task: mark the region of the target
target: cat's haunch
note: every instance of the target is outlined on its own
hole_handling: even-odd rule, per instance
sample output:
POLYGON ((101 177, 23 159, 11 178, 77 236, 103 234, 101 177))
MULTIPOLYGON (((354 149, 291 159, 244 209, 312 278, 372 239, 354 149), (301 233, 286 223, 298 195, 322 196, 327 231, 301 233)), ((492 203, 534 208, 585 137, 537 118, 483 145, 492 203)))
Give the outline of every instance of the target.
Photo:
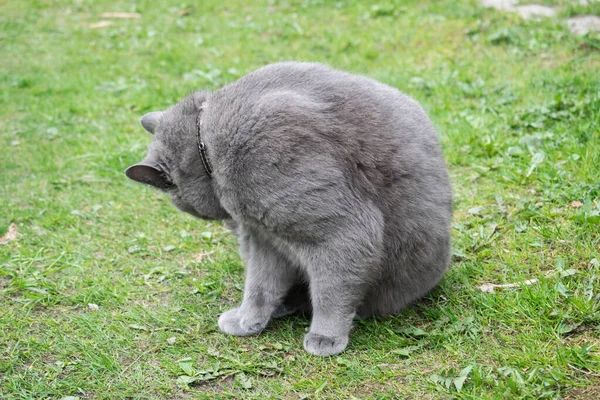
POLYGON ((224 220, 239 239, 240 251, 246 266, 245 290, 241 305, 222 314, 217 324, 224 333, 241 336, 259 334, 271 319, 300 311, 312 313, 311 328, 304 338, 305 350, 318 355, 337 354, 346 348, 354 316, 394 314, 431 290, 445 273, 450 261, 451 187, 434 126, 418 103, 407 95, 372 79, 336 70, 320 64, 288 62, 268 65, 214 92, 196 92, 165 111, 146 114, 140 122, 154 136, 144 160, 125 171, 130 178, 167 192, 177 207, 199 218, 224 220))

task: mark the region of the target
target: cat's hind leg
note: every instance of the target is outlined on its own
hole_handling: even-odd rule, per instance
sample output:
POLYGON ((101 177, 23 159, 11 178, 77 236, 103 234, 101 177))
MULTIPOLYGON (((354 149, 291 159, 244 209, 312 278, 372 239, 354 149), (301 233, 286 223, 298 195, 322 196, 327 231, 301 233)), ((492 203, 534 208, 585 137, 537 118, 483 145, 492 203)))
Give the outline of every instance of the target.
POLYGON ((349 334, 356 311, 373 281, 377 277, 382 253, 383 230, 382 217, 378 210, 364 209, 362 213, 355 217, 348 216, 331 235, 329 240, 312 247, 306 258, 313 315, 309 332, 304 336, 304 347, 307 352, 317 355, 329 355, 336 354, 344 350, 348 344, 349 334))

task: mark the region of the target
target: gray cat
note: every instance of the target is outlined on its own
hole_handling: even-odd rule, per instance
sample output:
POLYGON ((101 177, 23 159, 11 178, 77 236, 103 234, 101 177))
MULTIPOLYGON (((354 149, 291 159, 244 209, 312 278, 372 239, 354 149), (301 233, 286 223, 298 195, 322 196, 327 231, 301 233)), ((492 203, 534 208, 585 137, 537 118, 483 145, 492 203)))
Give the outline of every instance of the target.
POLYGON ((217 322, 223 332, 239 336, 259 334, 272 319, 298 311, 312 312, 310 331, 304 336, 304 348, 312 354, 331 355, 345 350, 354 317, 393 314, 430 292, 448 268, 450 256, 451 190, 447 171, 433 125, 416 101, 395 89, 368 78, 339 71, 319 64, 287 62, 268 65, 214 92, 196 92, 165 111, 148 113, 140 122, 154 136, 145 159, 126 170, 127 177, 165 191, 179 209, 203 219, 225 220, 239 239, 241 254, 247 266, 243 304, 222 314, 217 322))

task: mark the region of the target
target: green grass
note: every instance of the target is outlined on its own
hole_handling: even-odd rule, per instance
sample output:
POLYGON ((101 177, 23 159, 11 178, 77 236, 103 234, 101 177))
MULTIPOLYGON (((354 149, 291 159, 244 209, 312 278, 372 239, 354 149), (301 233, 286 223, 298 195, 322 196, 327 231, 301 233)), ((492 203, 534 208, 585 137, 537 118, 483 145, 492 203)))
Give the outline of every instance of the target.
MULTIPOLYGON (((0 237, 14 221, 20 237, 0 247, 0 399, 78 397, 82 399, 147 398, 394 398, 429 399, 599 398, 600 394, 600 44, 598 36, 575 37, 557 20, 523 21, 516 15, 478 7, 478 2, 382 1, 376 6, 360 1, 91 1, 26 0, 0 2, 0 237), (316 358, 304 352, 301 339, 310 321, 300 316, 275 321, 260 337, 228 338, 216 329, 217 316, 241 300, 244 273, 234 240, 219 223, 201 222, 176 211, 163 195, 127 180, 122 171, 142 158, 149 139, 137 122, 145 112, 167 107, 195 89, 219 87, 263 65, 280 60, 311 60, 368 75, 405 91, 421 102, 437 125, 453 180, 455 203, 453 266, 441 283, 428 297, 396 317, 357 322, 348 349, 338 357, 316 358), (117 20, 105 28, 90 28, 107 11, 140 12, 142 18, 117 20), (477 287, 487 283, 510 284, 532 279, 537 283, 485 293, 477 287)), ((562 9, 562 18, 577 13, 600 13, 597 4, 562 9)))

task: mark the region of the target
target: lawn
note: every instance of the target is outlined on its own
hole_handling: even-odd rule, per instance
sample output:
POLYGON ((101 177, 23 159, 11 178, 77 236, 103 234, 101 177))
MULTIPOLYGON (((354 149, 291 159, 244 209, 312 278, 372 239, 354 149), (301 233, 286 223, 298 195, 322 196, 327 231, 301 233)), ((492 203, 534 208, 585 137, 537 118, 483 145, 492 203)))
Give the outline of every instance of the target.
POLYGON ((334 398, 481 399, 547 398, 600 399, 600 36, 573 36, 560 19, 583 13, 600 15, 600 2, 584 6, 565 1, 545 2, 563 5, 558 18, 527 22, 515 14, 481 7, 477 1, 329 1, 325 0, 215 1, 8 0, 0 2, 0 237, 11 230, 0 246, 0 399, 334 398), (144 113, 168 107, 197 88, 215 89, 261 66, 280 60, 317 61, 372 77, 406 92, 421 102, 437 127, 452 179, 454 194, 453 263, 440 285, 424 299, 395 317, 357 321, 347 351, 335 357, 314 357, 302 350, 302 338, 310 321, 301 315, 277 320, 260 336, 243 338, 226 336, 217 329, 217 316, 242 300, 243 268, 235 240, 220 223, 200 221, 177 211, 163 194, 129 181, 122 171, 142 158, 150 138, 137 122, 144 113), (140 13, 124 19, 101 15, 105 12, 140 13))

